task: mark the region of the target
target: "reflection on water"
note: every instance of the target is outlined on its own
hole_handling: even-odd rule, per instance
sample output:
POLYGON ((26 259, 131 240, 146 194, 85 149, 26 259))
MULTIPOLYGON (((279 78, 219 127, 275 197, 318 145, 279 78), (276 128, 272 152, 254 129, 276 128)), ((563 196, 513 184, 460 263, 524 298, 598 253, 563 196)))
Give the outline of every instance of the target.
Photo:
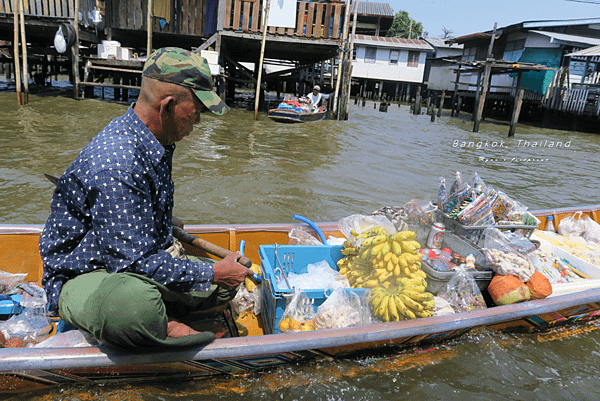
MULTIPOLYGON (((428 115, 412 116, 406 106, 391 105, 387 113, 381 113, 368 101, 365 107, 350 103, 350 120, 287 125, 273 122, 262 113, 255 122, 252 111, 234 109, 223 118, 204 113, 197 129, 177 145, 173 174, 176 185, 176 215, 188 223, 241 223, 292 222, 296 213, 317 221, 334 221, 354 213, 367 214, 385 205, 396 206, 413 199, 436 199, 440 176, 451 180, 457 170, 467 178, 476 172, 488 183, 532 209, 598 203, 598 172, 600 168, 600 136, 518 125, 515 138, 507 139, 508 123, 485 121, 476 134, 467 115, 450 119, 448 110, 432 124, 428 115), (563 147, 549 147, 550 143, 563 142, 563 147)), ((391 359, 331 362, 288 368, 259 375, 154 385, 131 384, 86 388, 100 398, 127 398, 148 400, 219 399, 332 399, 397 399, 406 395, 416 399, 598 399, 595 367, 599 338, 596 330, 570 338, 540 343, 536 337, 500 337, 487 333, 456 342, 451 348, 438 347, 421 359, 403 354, 391 359)), ((0 126, 0 223, 43 223, 47 219, 53 187, 42 174, 60 175, 81 150, 111 119, 125 112, 127 105, 91 100, 30 96, 30 105, 17 107, 14 93, 0 93, 3 114, 0 126)), ((51 392, 46 399, 82 399, 82 388, 74 387, 51 392)))

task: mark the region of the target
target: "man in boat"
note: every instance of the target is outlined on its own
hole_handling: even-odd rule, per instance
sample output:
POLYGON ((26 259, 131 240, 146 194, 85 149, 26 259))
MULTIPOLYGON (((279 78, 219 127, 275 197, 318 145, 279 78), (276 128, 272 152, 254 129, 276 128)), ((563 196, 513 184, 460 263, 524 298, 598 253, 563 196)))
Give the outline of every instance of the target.
POLYGON ((318 111, 325 111, 326 106, 322 104, 324 100, 329 99, 334 93, 328 94, 324 94, 320 92, 321 89, 319 85, 314 85, 312 93, 307 94, 307 97, 310 101, 312 110, 318 111))
POLYGON ((174 186, 171 179, 172 159, 176 142, 187 136, 200 121, 200 113, 208 109, 216 115, 224 115, 229 110, 225 103, 214 93, 209 65, 204 58, 185 50, 171 47, 155 51, 145 63, 139 97, 126 113, 110 122, 84 149, 59 180, 52 199, 51 212, 40 238, 40 251, 43 261, 44 271, 42 283, 46 291, 50 311, 66 322, 92 334, 104 343, 123 348, 201 346, 215 339, 213 332, 198 332, 172 318, 188 312, 221 306, 233 298, 239 285, 253 271, 236 262, 241 255, 233 254, 216 263, 182 258, 173 237, 173 200, 174 186))

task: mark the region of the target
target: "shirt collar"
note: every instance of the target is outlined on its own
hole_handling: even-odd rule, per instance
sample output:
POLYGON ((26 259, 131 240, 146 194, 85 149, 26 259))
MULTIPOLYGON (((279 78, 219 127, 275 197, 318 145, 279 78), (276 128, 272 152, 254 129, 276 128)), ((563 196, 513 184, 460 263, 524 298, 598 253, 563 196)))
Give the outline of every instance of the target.
POLYGON ((166 153, 172 155, 175 148, 175 144, 166 146, 162 146, 134 111, 135 103, 132 103, 124 116, 124 121, 135 130, 140 139, 140 146, 154 166, 158 165, 166 153))

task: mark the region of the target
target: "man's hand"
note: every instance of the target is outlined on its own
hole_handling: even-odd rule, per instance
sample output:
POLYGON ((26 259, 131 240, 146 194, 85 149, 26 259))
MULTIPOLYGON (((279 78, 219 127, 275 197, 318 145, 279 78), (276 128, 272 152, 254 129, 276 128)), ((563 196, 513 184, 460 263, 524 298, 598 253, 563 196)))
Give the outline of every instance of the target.
POLYGON ((241 256, 239 253, 234 253, 226 257, 213 265, 214 269, 213 284, 216 284, 225 289, 230 290, 235 288, 244 281, 245 277, 252 276, 253 272, 252 270, 242 265, 237 262, 241 256))

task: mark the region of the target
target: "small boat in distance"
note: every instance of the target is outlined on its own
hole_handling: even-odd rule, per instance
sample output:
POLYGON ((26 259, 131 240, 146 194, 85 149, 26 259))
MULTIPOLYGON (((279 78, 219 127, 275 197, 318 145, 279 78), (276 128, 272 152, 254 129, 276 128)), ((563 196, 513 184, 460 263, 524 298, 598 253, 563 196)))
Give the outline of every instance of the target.
POLYGON ((326 110, 311 112, 307 112, 305 111, 301 112, 291 109, 282 109, 278 108, 269 110, 268 117, 277 122, 286 123, 298 123, 319 121, 325 118, 326 114, 326 110))

